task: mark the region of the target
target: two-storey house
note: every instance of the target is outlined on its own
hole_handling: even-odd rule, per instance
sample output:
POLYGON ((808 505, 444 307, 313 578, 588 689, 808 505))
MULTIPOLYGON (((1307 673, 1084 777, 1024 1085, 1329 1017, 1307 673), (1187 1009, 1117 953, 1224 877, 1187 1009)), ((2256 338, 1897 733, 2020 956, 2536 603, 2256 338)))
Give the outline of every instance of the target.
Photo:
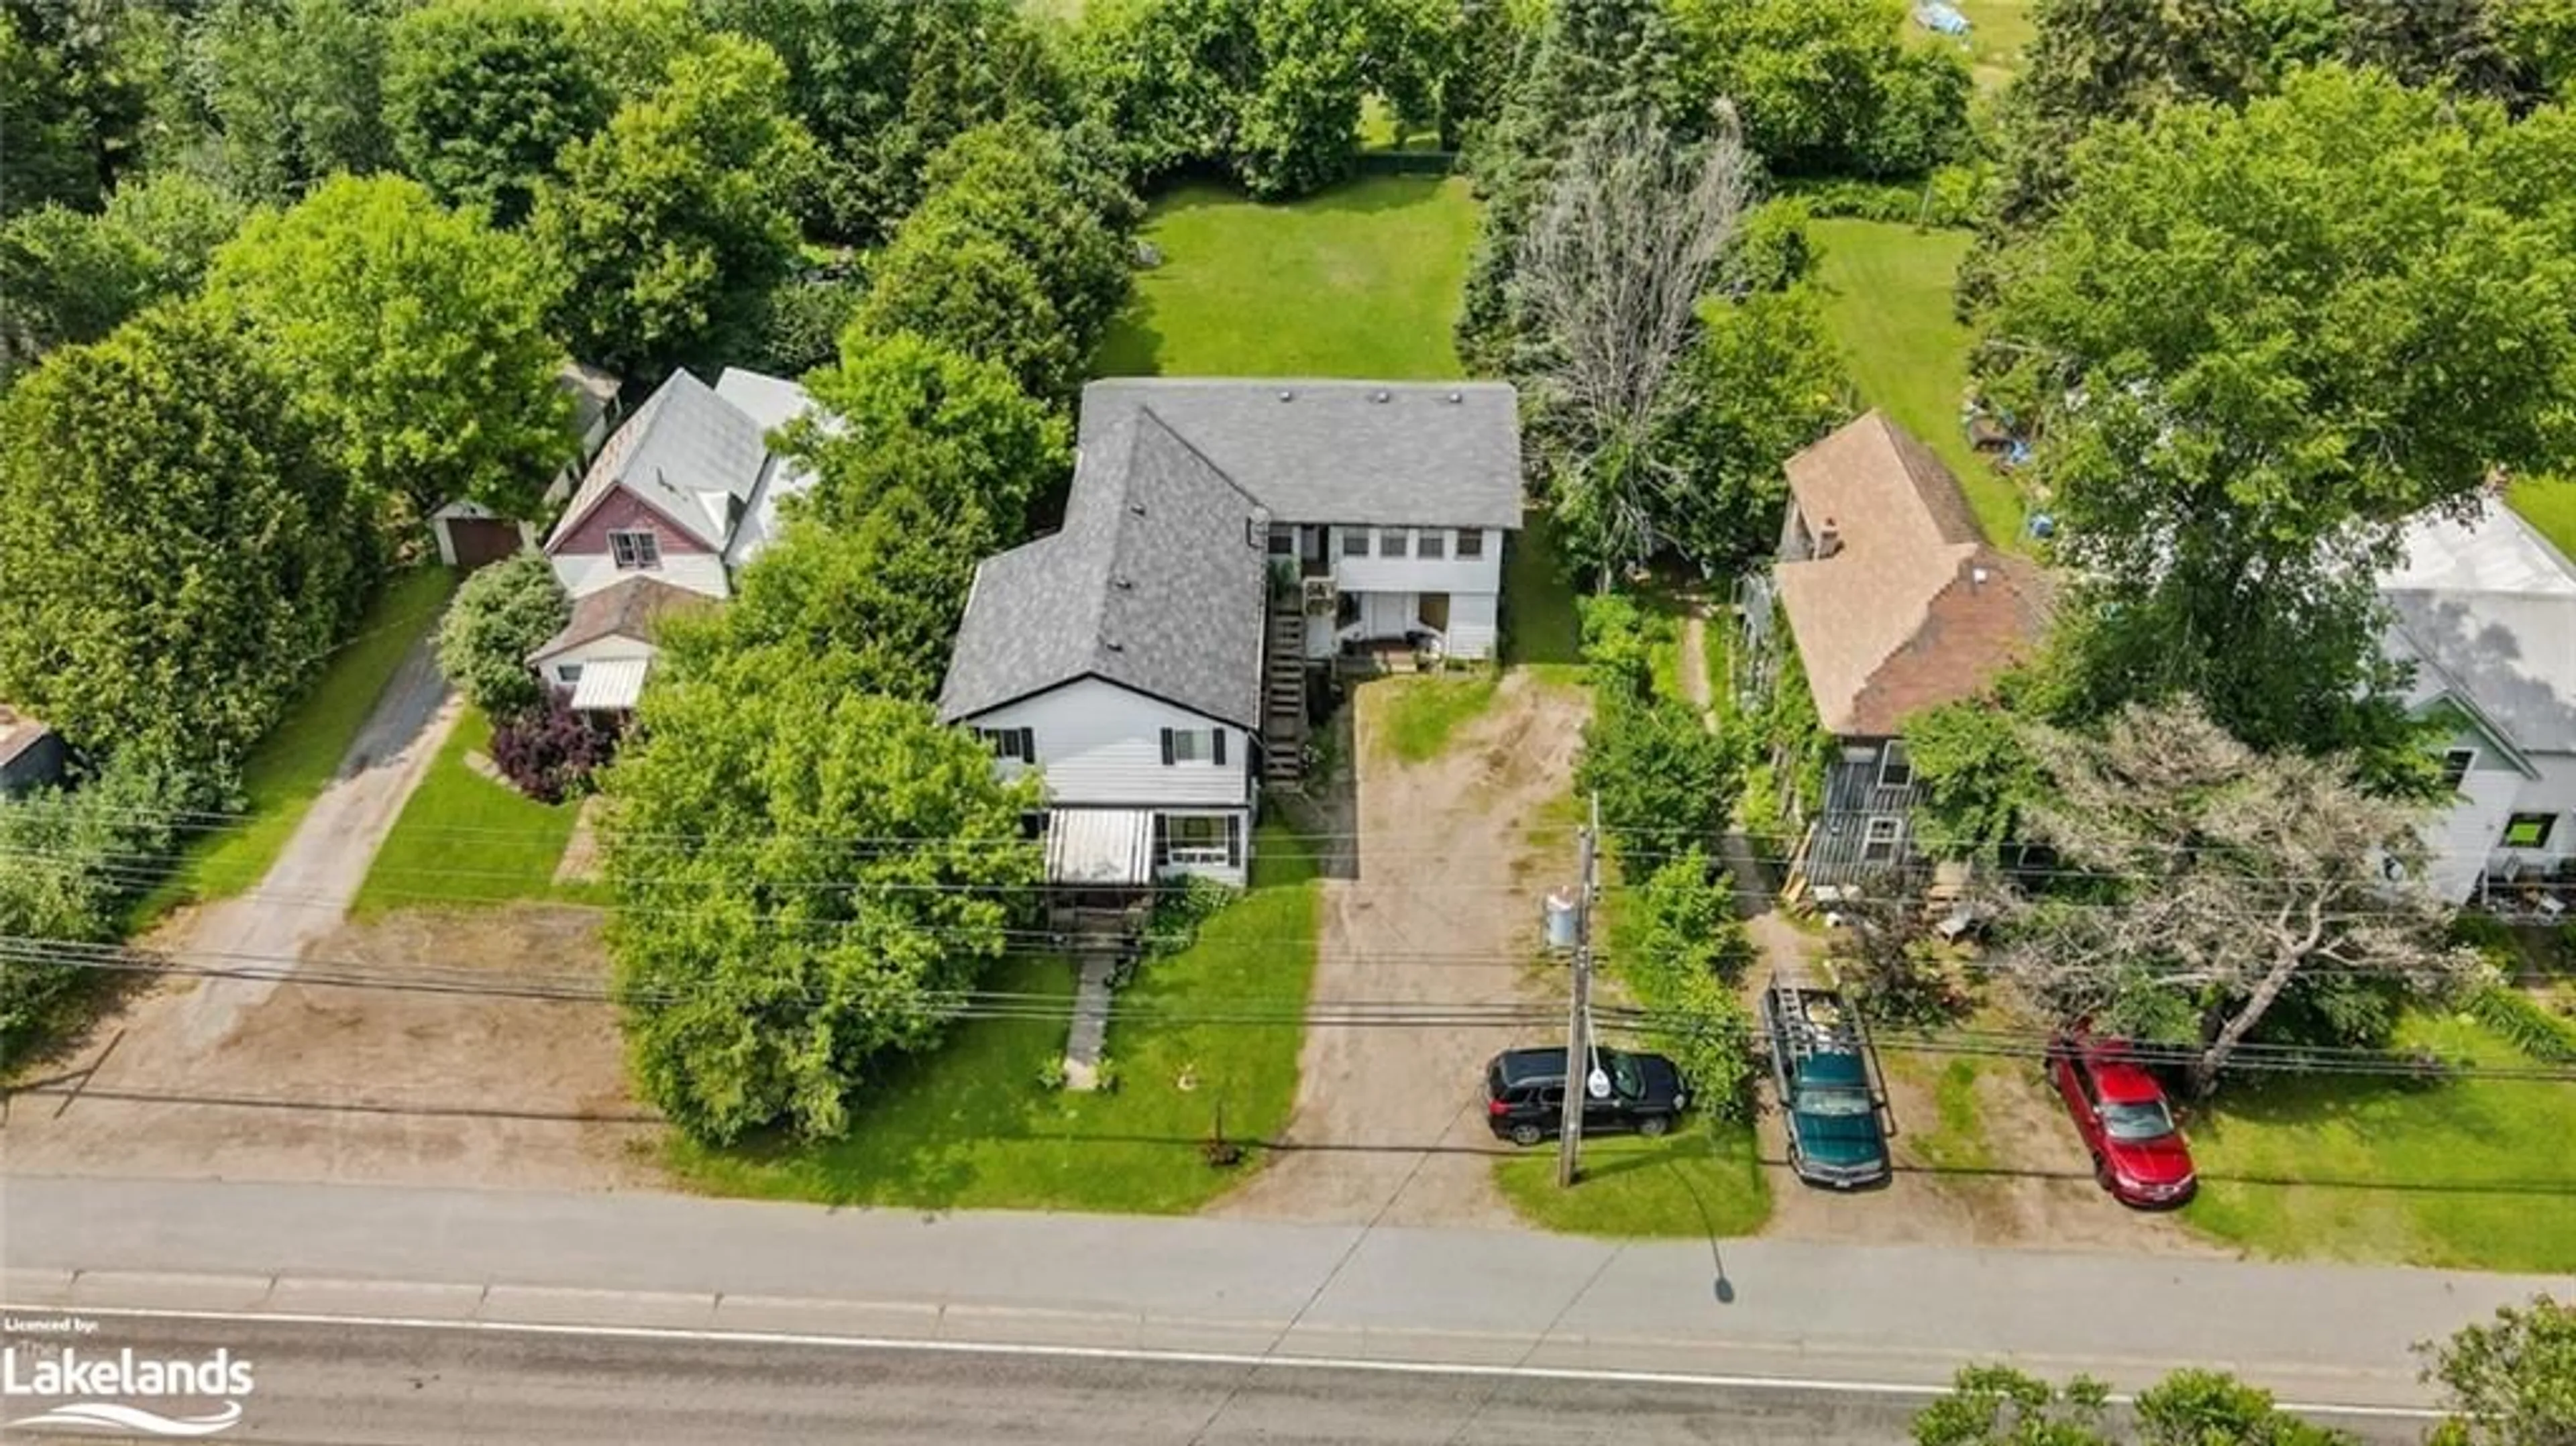
POLYGON ((976 571, 939 704, 941 716, 985 737, 1005 775, 1035 768, 1044 781, 1047 877, 1068 891, 1131 892, 1180 872, 1245 882, 1280 668, 1294 677, 1340 648, 1388 638, 1424 640, 1453 656, 1483 657, 1495 647, 1502 545, 1521 520, 1516 410, 1510 388, 1496 385, 1179 379, 1094 382, 1082 398, 1075 474, 1061 531, 982 561, 976 571), (1310 596, 1324 625, 1302 626, 1310 596), (1295 585, 1273 587, 1276 572, 1297 572, 1295 585))
POLYGON ((1902 737, 1907 720, 1923 710, 1975 696, 2039 638, 2050 599, 2045 577, 2034 565, 1988 545, 1955 477, 1926 446, 1874 410, 1792 457, 1785 465, 1790 494, 1777 559, 1767 577, 1750 578, 1742 596, 1750 686, 1761 686, 1782 671, 1761 663, 1781 645, 1772 628, 1775 611, 1796 651, 1819 725, 1833 740, 1821 799, 1789 798, 1786 812, 1804 828, 1799 840, 1762 841, 1767 851, 1794 842, 1791 873, 1823 898, 1909 863, 1908 815, 1917 791, 1902 737))
POLYGON ((2430 887, 2453 902, 2518 903, 2522 884, 2563 878, 2576 868, 2576 716, 2576 566, 2501 500, 2489 500, 2474 517, 2428 514, 2408 524, 2400 562, 2381 576, 2379 586, 2389 617, 2382 648, 2413 668, 2409 712, 2441 726, 2440 746, 2452 798, 2426 829, 2430 887))
POLYGON ((781 503, 811 486, 811 473, 768 443, 776 430, 812 409, 811 398, 794 382, 729 367, 712 388, 685 371, 675 372, 607 438, 544 544, 544 551, 574 603, 573 623, 530 655, 529 664, 551 684, 570 691, 576 709, 612 713, 633 707, 654 654, 649 623, 680 601, 729 597, 733 573, 752 559, 777 531, 781 503))

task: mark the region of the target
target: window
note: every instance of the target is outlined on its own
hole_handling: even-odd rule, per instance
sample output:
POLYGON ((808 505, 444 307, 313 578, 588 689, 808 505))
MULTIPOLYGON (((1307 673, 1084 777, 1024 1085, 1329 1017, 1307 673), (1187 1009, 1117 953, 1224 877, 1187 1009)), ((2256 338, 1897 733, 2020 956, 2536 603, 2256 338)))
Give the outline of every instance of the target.
POLYGON ((1442 560, 1446 551, 1446 533, 1435 529, 1424 529, 1417 536, 1416 557, 1426 560, 1442 560))
POLYGON ((2513 814, 2509 820, 2502 839, 2502 847, 2535 849, 2546 847, 2555 821, 2555 815, 2544 813, 2513 814))
POLYGON ((1285 558, 1294 557, 1296 540, 1294 526, 1274 524, 1269 531, 1267 551, 1270 556, 1285 558))
POLYGON ((1891 863, 1895 860, 1900 831, 1900 822, 1896 817, 1871 817, 1866 822, 1861 860, 1867 863, 1891 863))
POLYGON ((1481 559, 1484 551, 1484 535, 1482 529, 1460 529, 1457 534, 1456 557, 1461 560, 1481 559))
POLYGON ((1346 528, 1339 529, 1343 557, 1349 558, 1360 558, 1369 556, 1369 530, 1365 528, 1346 528))
POLYGON ((975 729, 977 736, 984 740, 996 758, 1024 763, 1035 763, 1033 730, 1024 727, 1005 729, 975 729))
POLYGON ((1910 760, 1901 741, 1890 740, 1881 752, 1878 782, 1879 787, 1893 789, 1910 787, 1912 780, 1910 760))
POLYGON ((1221 729, 1165 729, 1161 731, 1163 761, 1165 765, 1205 762, 1220 766, 1226 763, 1225 730, 1221 729))
POLYGON ((1166 861, 1170 864, 1236 867, 1241 865, 1241 819, 1228 815, 1165 815, 1162 830, 1166 861))
POLYGON ((1402 558, 1407 556, 1409 533, 1406 529, 1382 528, 1378 532, 1380 555, 1389 558, 1402 558))
POLYGON ((558 681, 566 685, 573 685, 579 682, 583 672, 583 665, 576 663, 558 664, 556 671, 558 681))
POLYGON ((2474 765, 2476 757, 2475 750, 2466 748, 2449 749, 2444 756, 2444 786, 2449 792, 2457 793, 2462 789, 2467 775, 2474 765))
POLYGON ((660 563, 658 536, 650 531, 611 531, 608 535, 615 568, 622 570, 658 570, 660 563))

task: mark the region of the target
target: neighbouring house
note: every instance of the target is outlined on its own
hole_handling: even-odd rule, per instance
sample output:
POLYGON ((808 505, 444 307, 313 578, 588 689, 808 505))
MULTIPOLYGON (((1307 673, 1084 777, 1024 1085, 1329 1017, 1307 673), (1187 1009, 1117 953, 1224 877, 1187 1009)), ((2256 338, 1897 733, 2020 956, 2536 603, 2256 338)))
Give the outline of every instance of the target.
POLYGON ((60 735, 43 722, 6 704, 0 704, 0 797, 60 782, 67 763, 67 749, 60 735))
POLYGON ((675 373, 619 425, 598 453, 543 546, 555 573, 575 602, 577 625, 582 617, 611 628, 579 641, 550 640, 533 659, 542 668, 579 667, 593 697, 632 696, 624 677, 632 671, 636 688, 654 653, 646 624, 667 606, 671 592, 718 600, 730 596, 733 576, 778 532, 780 503, 811 486, 811 472, 769 445, 776 430, 812 409, 811 397, 795 382, 728 368, 712 388, 684 370, 675 373), (595 645, 619 647, 615 658, 635 661, 593 674, 594 660, 569 658, 569 650, 595 645), (609 603, 589 603, 595 594, 619 592, 609 603))
POLYGON ((2448 900, 2517 907, 2525 895, 2553 915, 2564 903, 2536 886, 2576 872, 2576 728, 2576 567, 2510 507, 2492 500, 2473 518, 2430 514, 2408 524, 2401 561, 2379 579, 2390 616, 2382 647, 2391 656, 2414 666, 2406 703, 2412 715, 2442 725, 2441 749, 2454 800, 2426 830, 2431 886, 2448 900))
MULTIPOLYGON (((536 530, 531 523, 502 517, 474 501, 458 499, 446 503, 431 514, 430 522, 442 565, 473 569, 536 547, 536 530)), ((549 505, 563 502, 605 442, 618 415, 619 379, 603 370, 568 361, 558 375, 557 385, 570 396, 576 447, 550 485, 544 497, 549 505)))
POLYGON ((1916 862, 1907 831, 1917 785, 1901 739, 1906 722, 1921 711, 1977 695, 2041 636, 2050 602, 2047 579, 2035 565, 1987 543, 1953 473, 1919 440, 1874 409, 1791 458, 1784 466, 1791 493, 1775 564, 1766 575, 1748 576, 1739 594, 1750 665, 1740 676, 1757 693, 1779 679, 1780 624, 1803 672, 1818 724, 1831 741, 1820 797, 1801 797, 1795 768, 1781 767, 1782 813, 1801 833, 1790 857, 1790 882, 1829 902, 1870 876, 1896 873, 1916 862))
POLYGON ((1044 779, 1047 877, 1065 893, 1114 900, 1182 872, 1244 883, 1262 780, 1295 778, 1305 733, 1308 670, 1381 642, 1479 659, 1495 649, 1502 546, 1521 518, 1516 398, 1506 385, 1173 379, 1096 381, 1083 392, 1074 478, 1061 531, 986 559, 977 568, 939 703, 941 717, 985 737, 1006 777, 1034 768, 1044 779))
POLYGON ((578 711, 615 715, 631 713, 657 650, 655 623, 668 613, 712 605, 707 597, 648 576, 632 576, 576 599, 567 626, 527 656, 528 665, 547 683, 568 695, 569 706, 578 711))

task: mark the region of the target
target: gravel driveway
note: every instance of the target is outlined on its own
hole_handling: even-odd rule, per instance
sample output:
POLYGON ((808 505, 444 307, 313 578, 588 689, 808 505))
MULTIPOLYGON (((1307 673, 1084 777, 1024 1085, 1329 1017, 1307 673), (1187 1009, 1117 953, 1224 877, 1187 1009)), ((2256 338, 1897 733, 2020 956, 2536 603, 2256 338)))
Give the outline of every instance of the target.
MULTIPOLYGON (((1551 991, 1518 962, 1536 955, 1540 901, 1548 885, 1572 873, 1575 845, 1563 811, 1589 697, 1516 671, 1504 678, 1488 711, 1459 730, 1439 757, 1414 766, 1397 762, 1376 743, 1379 720, 1403 678, 1356 689, 1358 876, 1326 880, 1313 1003, 1361 1000, 1456 1004, 1548 998, 1551 991)), ((1491 1156, 1503 1150, 1476 1111, 1480 1067, 1497 1049, 1554 1036, 1554 1031, 1481 1027, 1441 1028, 1310 1028, 1304 1042, 1297 1104, 1273 1163, 1215 1208, 1219 1214, 1314 1221, 1513 1226, 1518 1221, 1493 1187, 1491 1156)))

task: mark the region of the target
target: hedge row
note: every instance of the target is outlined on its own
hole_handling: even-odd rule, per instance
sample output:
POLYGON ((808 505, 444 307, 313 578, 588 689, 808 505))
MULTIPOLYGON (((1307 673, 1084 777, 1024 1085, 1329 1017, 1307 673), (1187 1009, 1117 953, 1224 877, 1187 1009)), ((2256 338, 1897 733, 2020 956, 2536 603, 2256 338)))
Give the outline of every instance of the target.
POLYGON ((2559 1016, 2526 995, 2510 987, 2496 986, 2477 991, 2468 1001, 2468 1012, 2481 1023, 2498 1033, 2535 1059, 2557 1064, 2576 1064, 2576 1022, 2559 1016))

